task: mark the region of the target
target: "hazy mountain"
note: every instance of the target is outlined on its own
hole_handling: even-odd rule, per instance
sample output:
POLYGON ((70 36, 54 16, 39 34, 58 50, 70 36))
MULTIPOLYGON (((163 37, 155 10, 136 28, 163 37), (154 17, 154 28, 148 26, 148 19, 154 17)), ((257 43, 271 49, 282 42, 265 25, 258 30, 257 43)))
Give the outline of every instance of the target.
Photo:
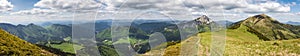
POLYGON ((287 24, 296 25, 300 25, 300 22, 297 22, 289 21, 285 23, 287 24))
POLYGON ((95 29, 97 32, 101 32, 103 30, 107 28, 111 28, 110 27, 112 23, 110 22, 96 22, 95 25, 95 29))
POLYGON ((11 24, 2 23, 0 24, 0 28, 1 28, 7 31, 12 34, 16 35, 16 36, 20 37, 20 38, 32 43, 36 43, 35 42, 47 40, 48 37, 47 36, 48 31, 44 28, 33 24, 25 25, 18 25, 16 26, 11 24))
POLYGON ((265 40, 275 40, 292 39, 298 38, 300 37, 300 33, 299 31, 300 27, 298 26, 297 26, 286 24, 281 23, 274 19, 264 14, 260 14, 262 15, 257 15, 250 17, 245 20, 239 22, 232 25, 231 29, 235 29, 241 27, 239 26, 244 26, 248 27, 247 31, 251 32, 252 33, 257 35, 260 39, 265 40))
POLYGON ((215 22, 223 25, 226 25, 228 28, 231 24, 235 23, 227 20, 220 20, 222 21, 217 21, 215 22))
POLYGON ((3 31, 5 30, 0 29, 0 52, 1 50, 0 54, 1 56, 4 55, 9 55, 24 56, 29 55, 40 56, 44 56, 46 55, 51 56, 56 55, 45 50, 40 48, 37 46, 33 44, 31 44, 21 39, 20 39, 17 37, 8 33, 8 32, 3 31))
POLYGON ((48 21, 44 22, 39 22, 34 24, 44 27, 49 26, 53 24, 57 24, 66 25, 72 24, 72 21, 48 21))
POLYGON ((57 24, 53 24, 47 27, 46 28, 49 34, 52 34, 49 36, 53 38, 50 39, 55 40, 61 40, 61 42, 63 38, 67 37, 71 37, 72 35, 72 28, 69 26, 57 24))
POLYGON ((40 26, 44 26, 42 27, 53 25, 51 24, 55 24, 51 22, 46 22, 41 24, 40 25, 40 26))

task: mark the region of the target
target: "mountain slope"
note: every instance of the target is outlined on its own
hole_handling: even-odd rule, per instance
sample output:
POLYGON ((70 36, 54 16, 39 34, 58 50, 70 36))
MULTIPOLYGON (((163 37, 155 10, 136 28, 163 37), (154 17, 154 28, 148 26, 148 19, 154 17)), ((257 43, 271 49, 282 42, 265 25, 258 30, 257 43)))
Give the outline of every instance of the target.
POLYGON ((52 24, 54 25, 51 25, 48 27, 45 28, 47 29, 49 34, 52 34, 50 36, 52 40, 54 40, 59 41, 57 40, 61 41, 64 39, 62 38, 71 37, 72 31, 72 27, 64 25, 56 24, 52 24))
POLYGON ((284 40, 291 39, 300 38, 300 30, 299 32, 300 27, 299 26, 295 26, 287 24, 284 24, 279 22, 268 16, 264 14, 260 14, 262 15, 257 15, 247 18, 247 19, 234 24, 233 25, 231 28, 231 29, 235 29, 241 27, 239 26, 243 25, 249 28, 249 29, 246 30, 250 32, 251 32, 257 35, 260 39, 265 40, 284 40))
MULTIPOLYGON (((263 41, 258 38, 255 34, 251 34, 253 33, 247 31, 248 28, 246 26, 242 26, 238 29, 230 29, 226 30, 226 39, 225 50, 223 54, 220 55, 229 56, 274 56, 284 56, 282 55, 291 56, 295 56, 300 55, 300 49, 299 51, 300 45, 300 39, 285 40, 279 41, 280 40, 272 41, 263 41)), ((205 32, 203 33, 199 33, 196 35, 191 36, 187 39, 175 45, 169 46, 166 48, 163 55, 166 56, 179 56, 177 55, 186 56, 210 56, 211 50, 212 38, 213 33, 219 33, 217 32, 205 32), (195 47, 195 46, 199 48, 185 48, 188 47, 195 47), (186 54, 187 53, 192 53, 190 54, 186 54), (195 51, 195 49, 197 50, 199 51, 195 51), (181 53, 185 53, 185 54, 181 54, 181 53), (193 52, 191 51, 192 49, 193 51, 193 52)), ((152 50, 148 52, 147 52, 145 56, 158 54, 154 52, 157 50, 152 50)), ((222 36, 218 36, 214 38, 222 38, 222 36)), ((215 34, 214 34, 215 36, 217 35, 215 34)))
POLYGON ((0 30, 0 52, 1 50, 0 55, 17 55, 21 56, 30 55, 36 55, 34 56, 39 55, 37 56, 43 55, 47 55, 51 56, 55 55, 51 53, 38 47, 38 46, 31 44, 25 41, 20 39, 17 37, 6 32, 1 29, 0 30))
POLYGON ((4 23, 0 23, 0 28, 1 28, 6 31, 21 38, 22 39, 27 41, 31 43, 37 44, 38 43, 44 42, 48 40, 57 41, 63 41, 63 38, 70 37, 72 32, 72 28, 69 26, 57 24, 55 24, 48 26, 45 28, 34 24, 24 25, 17 25, 17 26, 10 24, 4 23))
POLYGON ((44 28, 33 24, 25 25, 18 25, 16 26, 11 24, 1 23, 0 26, 2 29, 8 32, 21 38, 22 39, 32 43, 35 43, 39 41, 43 41, 47 40, 48 36, 47 38, 48 33, 47 35, 48 31, 44 28))
MULTIPOLYGON (((300 49, 299 51, 300 45, 300 39, 294 39, 294 35, 296 36, 298 30, 298 33, 300 28, 296 26, 285 24, 280 23, 266 15, 262 14, 263 15, 258 15, 251 17, 247 19, 234 24, 230 27, 230 29, 219 31, 213 32, 207 32, 199 33, 196 35, 191 36, 187 39, 177 44, 170 46, 168 46, 165 50, 163 54, 165 56, 179 56, 177 55, 186 56, 196 56, 194 55, 203 56, 210 56, 212 51, 212 53, 214 53, 211 48, 213 38, 210 37, 212 37, 212 35, 216 36, 214 38, 224 38, 223 35, 213 34, 215 33, 224 33, 224 31, 226 31, 226 37, 225 50, 223 54, 218 54, 216 55, 235 56, 286 56, 296 56, 300 55, 300 49), (288 40, 279 40, 275 39, 276 37, 269 35, 278 35, 273 32, 266 32, 269 31, 286 31, 284 34, 279 34, 283 36, 279 38, 286 38, 293 37, 288 40), (264 41, 263 36, 264 37, 268 40, 273 40, 275 41, 264 41), (180 54, 182 53, 193 53, 191 54, 180 54), (199 51, 195 51, 191 52, 191 51, 195 49, 199 51), (198 47, 196 48, 192 48, 193 47, 198 47), (190 48, 186 48, 186 47, 190 47, 190 48), (261 28, 258 27, 263 27, 261 28), (257 31, 255 32, 252 31, 257 31), (259 34, 256 33, 261 33, 259 34), (288 34, 293 34, 291 35, 288 34), (179 51, 184 51, 182 52, 179 51)), ((157 50, 152 50, 143 55, 146 55, 144 56, 150 55, 154 55, 158 54, 154 52, 157 50)))

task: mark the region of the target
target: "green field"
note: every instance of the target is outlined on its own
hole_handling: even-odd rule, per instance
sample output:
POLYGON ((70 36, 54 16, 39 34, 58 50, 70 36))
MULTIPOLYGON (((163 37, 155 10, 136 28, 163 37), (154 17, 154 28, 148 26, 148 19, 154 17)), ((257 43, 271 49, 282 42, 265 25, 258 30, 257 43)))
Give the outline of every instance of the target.
POLYGON ((71 53, 75 54, 75 50, 79 50, 83 48, 82 46, 74 44, 68 43, 64 43, 60 44, 52 44, 50 45, 51 47, 59 49, 65 52, 71 53))

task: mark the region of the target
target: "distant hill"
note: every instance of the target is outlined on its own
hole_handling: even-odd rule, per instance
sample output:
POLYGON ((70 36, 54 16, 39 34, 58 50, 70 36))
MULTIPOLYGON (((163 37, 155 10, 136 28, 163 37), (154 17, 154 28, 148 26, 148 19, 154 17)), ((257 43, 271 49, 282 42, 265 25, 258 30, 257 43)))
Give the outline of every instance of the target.
POLYGON ((285 23, 287 24, 296 25, 300 25, 300 22, 297 22, 289 21, 285 23))
MULTIPOLYGON (((72 31, 72 26, 70 25, 58 24, 54 24, 50 23, 46 25, 37 25, 32 23, 27 25, 23 25, 19 24, 20 25, 15 25, 7 23, 0 23, 0 28, 1 28, 6 31, 21 38, 22 39, 32 43, 39 44, 43 44, 44 42, 49 40, 54 41, 64 41, 63 39, 67 37, 71 37, 72 31)), ((96 32, 100 32, 105 29, 110 27, 111 23, 110 21, 97 21, 95 24, 95 28, 96 32)))
POLYGON ((217 21, 215 22, 223 25, 226 25, 226 27, 230 27, 230 25, 234 23, 235 22, 233 22, 226 20, 220 20, 222 21, 217 21))
POLYGON ((63 37, 64 38, 71 36, 71 29, 73 29, 69 26, 57 24, 49 25, 51 26, 44 28, 46 27, 42 27, 34 24, 24 25, 15 25, 4 23, 0 23, 0 28, 1 28, 8 32, 21 38, 22 39, 27 41, 33 43, 43 42, 48 40, 59 41, 63 41, 63 37))
POLYGON ((257 15, 250 17, 245 20, 239 22, 232 25, 231 29, 235 29, 241 27, 239 26, 244 26, 248 27, 247 31, 257 35, 260 39, 265 40, 284 40, 291 39, 300 38, 300 26, 298 26, 287 24, 280 23, 280 22, 264 14, 260 14, 262 15, 257 15))
POLYGON ((24 56, 28 55, 41 56, 52 56, 56 54, 54 54, 49 52, 45 50, 40 48, 37 46, 33 44, 31 44, 21 39, 20 39, 17 37, 8 33, 8 32, 3 31, 5 30, 0 29, 0 52, 1 50, 0 54, 1 56, 4 55, 9 55, 24 56))
POLYGON ((10 33, 19 37, 20 37, 20 38, 32 43, 36 43, 35 42, 47 40, 48 37, 46 35, 48 34, 44 34, 48 32, 47 31, 45 28, 32 24, 26 25, 19 25, 15 26, 15 25, 5 23, 1 23, 0 25, 0 29, 1 28, 10 33), (45 38, 47 39, 42 39, 45 38))
POLYGON ((71 37, 72 33, 72 27, 65 25, 55 24, 53 24, 49 26, 44 29, 47 29, 48 33, 51 34, 50 36, 52 40, 60 40, 67 37, 71 37))

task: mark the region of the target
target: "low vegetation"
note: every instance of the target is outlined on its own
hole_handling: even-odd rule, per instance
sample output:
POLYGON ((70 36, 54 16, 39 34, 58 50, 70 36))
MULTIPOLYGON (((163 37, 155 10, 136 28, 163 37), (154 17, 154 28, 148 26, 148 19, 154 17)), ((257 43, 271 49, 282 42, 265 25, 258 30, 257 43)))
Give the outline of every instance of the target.
POLYGON ((49 52, 43 49, 42 49, 35 45, 25 41, 13 35, 9 34, 10 33, 3 31, 1 28, 0 31, 0 54, 1 56, 4 55, 9 55, 24 56, 28 55, 41 56, 52 56, 56 54, 54 54, 49 52))

